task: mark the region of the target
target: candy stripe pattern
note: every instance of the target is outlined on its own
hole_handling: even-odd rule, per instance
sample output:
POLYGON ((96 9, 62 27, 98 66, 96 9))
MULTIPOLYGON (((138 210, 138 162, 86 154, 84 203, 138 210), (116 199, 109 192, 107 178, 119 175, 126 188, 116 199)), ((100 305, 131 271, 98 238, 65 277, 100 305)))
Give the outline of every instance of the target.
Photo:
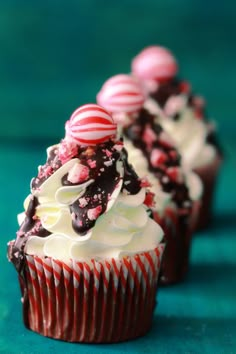
POLYGON ((155 250, 118 260, 105 261, 79 262, 74 261, 67 264, 48 258, 46 262, 36 256, 26 256, 27 290, 29 297, 28 301, 23 304, 27 319, 29 328, 43 335, 72 342, 91 342, 96 343, 107 342, 111 343, 137 337, 146 333, 150 329, 155 300, 158 277, 164 245, 160 244, 155 250), (48 325, 46 329, 42 324, 42 315, 48 325))
POLYGON ((77 143, 83 145, 96 145, 104 142, 108 140, 116 135, 117 127, 113 119, 109 113, 103 108, 95 104, 87 104, 78 108, 72 115, 70 119, 66 124, 66 138, 74 140, 77 143))
POLYGON ((132 60, 132 73, 137 77, 144 80, 151 80, 164 81, 169 79, 175 76, 178 70, 178 66, 174 57, 170 51, 162 47, 158 46, 151 46, 146 48, 132 60))
POLYGON ((134 113, 139 111, 142 107, 144 103, 145 97, 142 89, 140 85, 135 78, 131 76, 123 74, 119 74, 110 78, 105 82, 97 96, 97 103, 104 107, 109 111, 113 113, 134 113))

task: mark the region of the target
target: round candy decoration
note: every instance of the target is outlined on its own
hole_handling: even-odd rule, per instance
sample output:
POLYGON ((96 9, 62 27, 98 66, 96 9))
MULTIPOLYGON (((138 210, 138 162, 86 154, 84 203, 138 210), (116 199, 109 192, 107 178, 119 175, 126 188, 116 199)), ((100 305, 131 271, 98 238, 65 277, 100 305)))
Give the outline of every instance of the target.
POLYGON ((105 82, 97 96, 97 102, 104 107, 109 111, 113 113, 125 113, 130 114, 138 112, 142 107, 144 103, 145 99, 144 93, 140 85, 135 78, 129 75, 120 74, 110 78, 105 82))
POLYGON ((177 62, 174 57, 170 51, 163 47, 157 46, 151 46, 146 48, 132 60, 132 73, 137 77, 143 80, 155 80, 159 82, 167 81, 175 76, 178 70, 177 62))
POLYGON ((117 132, 117 126, 114 121, 110 114, 103 108, 98 105, 94 104, 87 104, 78 108, 72 115, 70 119, 66 123, 66 139, 71 139, 77 143, 81 145, 96 145, 104 142, 115 136, 117 132))

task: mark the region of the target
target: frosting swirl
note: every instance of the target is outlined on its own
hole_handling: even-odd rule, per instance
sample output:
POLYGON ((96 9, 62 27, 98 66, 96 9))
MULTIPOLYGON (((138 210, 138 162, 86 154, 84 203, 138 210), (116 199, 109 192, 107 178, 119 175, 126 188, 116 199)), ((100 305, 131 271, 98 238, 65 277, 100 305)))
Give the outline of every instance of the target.
POLYGON ((25 212, 19 216, 20 228, 18 232, 16 241, 9 246, 9 257, 20 272, 24 264, 24 253, 51 257, 66 261, 70 259, 81 260, 97 259, 109 257, 119 258, 130 254, 153 249, 160 243, 163 233, 159 225, 150 218, 148 209, 145 204, 147 193, 140 180, 127 160, 127 154, 121 141, 112 137, 101 143, 90 145, 77 143, 77 135, 73 139, 66 137, 60 143, 47 149, 47 160, 45 165, 39 167, 38 175, 31 182, 31 194, 24 202, 25 212))
POLYGON ((140 177, 148 176, 150 183, 150 188, 155 196, 155 207, 159 214, 163 212, 167 205, 174 204, 179 208, 187 211, 191 206, 193 200, 198 200, 202 194, 202 184, 198 177, 192 172, 187 172, 182 168, 180 155, 174 147, 173 142, 157 122, 155 116, 151 114, 145 109, 143 109, 133 124, 128 127, 124 128, 124 134, 126 138, 125 145, 129 153, 129 160, 133 165, 140 177))
POLYGON ((145 103, 145 107, 153 114, 158 116, 158 121, 173 139, 182 157, 182 164, 186 169, 190 169, 205 165, 214 159, 217 151, 215 146, 208 142, 209 132, 209 125, 203 119, 204 115, 204 103, 198 96, 194 97, 190 91, 190 87, 187 83, 178 81, 177 79, 174 79, 160 85, 156 92, 152 93, 145 103))
POLYGON ((140 52, 132 61, 132 73, 140 82, 146 91, 147 99, 145 102, 145 108, 149 110, 153 115, 159 116, 159 122, 170 135, 173 139, 182 157, 182 163, 186 169, 191 169, 206 165, 212 162, 220 150, 218 144, 213 138, 212 125, 207 122, 205 111, 205 101, 200 97, 192 94, 190 85, 187 81, 180 80, 176 77, 178 70, 176 60, 170 51, 165 48, 157 46, 151 46, 140 52))

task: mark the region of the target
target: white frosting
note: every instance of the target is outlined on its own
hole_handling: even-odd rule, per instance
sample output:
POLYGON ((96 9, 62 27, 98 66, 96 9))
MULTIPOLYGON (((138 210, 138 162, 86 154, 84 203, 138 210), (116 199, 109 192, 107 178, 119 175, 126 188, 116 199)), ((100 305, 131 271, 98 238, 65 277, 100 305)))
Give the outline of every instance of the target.
POLYGON ((161 214, 165 209, 171 202, 171 194, 164 192, 161 185, 155 175, 149 171, 148 164, 147 160, 140 149, 134 147, 132 143, 129 140, 125 139, 125 147, 128 152, 128 157, 129 163, 133 165, 134 169, 140 178, 148 177, 148 181, 149 181, 151 185, 150 189, 154 194, 155 209, 161 214))
MULTIPOLYGON (((155 208, 158 213, 162 214, 167 206, 173 203, 170 193, 167 193, 162 190, 162 187, 159 181, 153 173, 149 169, 147 160, 140 149, 134 147, 134 146, 129 140, 125 140, 125 146, 128 152, 129 161, 133 166, 137 174, 142 178, 147 177, 151 185, 150 189, 154 194, 155 208)), ((202 183, 199 177, 193 172, 187 170, 183 170, 183 174, 185 179, 185 183, 186 183, 189 189, 189 193, 190 197, 193 201, 199 200, 201 198, 203 190, 202 183)))
MULTIPOLYGON (((43 238, 36 235, 29 236, 26 244, 25 251, 28 254, 42 256, 47 256, 66 261, 72 259, 79 261, 94 259, 101 259, 113 257, 117 259, 126 255, 142 252, 154 249, 160 242, 163 236, 163 232, 159 225, 148 216, 146 207, 143 203, 145 198, 146 191, 143 187, 137 195, 128 195, 127 193, 121 192, 123 172, 123 166, 121 162, 117 163, 117 170, 121 177, 120 181, 116 187, 108 203, 106 212, 98 217, 94 227, 84 236, 79 235, 72 229, 72 217, 69 206, 79 197, 82 197, 88 185, 95 181, 89 180, 82 184, 75 186, 62 186, 60 178, 71 171, 75 170, 75 166, 79 164, 79 160, 75 158, 66 163, 53 174, 42 184, 38 190, 32 192, 38 199, 40 204, 36 208, 36 216, 39 217, 44 228, 53 234, 43 238)), ((25 204, 26 210, 30 198, 27 198, 25 204)), ((22 215, 18 218, 22 223, 22 215)))
POLYGON ((160 107, 157 102, 150 98, 146 99, 145 106, 151 113, 158 116, 158 122, 170 135, 174 140, 179 151, 182 157, 182 164, 187 169, 191 169, 208 164, 213 161, 216 155, 216 151, 214 147, 206 142, 206 138, 208 130, 207 125, 201 120, 195 117, 193 109, 187 105, 186 95, 180 95, 175 97, 175 100, 168 100, 163 111, 160 107), (180 114, 180 118, 176 121, 168 117, 168 113, 176 111, 180 114))

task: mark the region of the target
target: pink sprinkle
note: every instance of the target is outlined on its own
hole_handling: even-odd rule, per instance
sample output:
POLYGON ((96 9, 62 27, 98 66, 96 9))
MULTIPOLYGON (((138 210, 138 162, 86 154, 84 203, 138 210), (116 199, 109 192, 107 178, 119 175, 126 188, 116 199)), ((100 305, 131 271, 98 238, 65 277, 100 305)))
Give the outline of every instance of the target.
POLYGON ((179 183, 183 183, 184 179, 183 180, 183 175, 180 169, 181 168, 175 167, 171 167, 166 170, 168 171, 166 171, 170 179, 175 182, 179 183))
POLYGON ((144 142, 146 143, 149 148, 150 148, 152 144, 156 139, 156 135, 154 131, 152 130, 150 126, 147 126, 144 132, 143 137, 144 142))
POLYGON ((143 177, 145 178, 142 178, 140 182, 141 182, 140 185, 142 187, 151 187, 151 185, 147 177, 143 177))
POLYGON ((73 157, 78 153, 78 146, 73 142, 69 140, 63 139, 65 140, 62 140, 59 146, 59 150, 58 151, 59 157, 63 165, 65 163, 73 157))
POLYGON ((171 147, 175 146, 175 144, 172 138, 164 131, 162 131, 159 137, 159 140, 162 145, 166 147, 171 147))
POLYGON ((90 158, 87 162, 90 168, 96 168, 96 160, 91 160, 90 158))
POLYGON ((96 220, 101 213, 102 212, 102 208, 100 205, 96 207, 88 210, 87 215, 89 220, 96 220))
POLYGON ((86 181, 89 177, 89 171, 88 167, 78 163, 79 164, 75 164, 69 172, 68 174, 68 178, 66 179, 72 183, 80 183, 86 181))
POLYGON ((151 157, 150 158, 152 166, 157 167, 161 165, 166 162, 168 158, 166 154, 162 151, 158 149, 154 149, 151 153, 151 157))
POLYGON ((79 204, 81 208, 84 208, 88 203, 86 199, 87 198, 82 197, 84 198, 80 198, 79 200, 79 204))
POLYGON ((118 151, 119 152, 123 149, 124 143, 120 141, 119 143, 119 141, 115 143, 117 144, 114 145, 114 149, 118 151))
POLYGON ((165 114, 168 116, 172 116, 181 111, 182 111, 186 103, 185 98, 181 96, 171 96, 167 101, 164 108, 165 114))
POLYGON ((48 166, 45 170, 44 172, 46 176, 50 176, 53 172, 53 170, 51 166, 48 166))
POLYGON ((105 151, 107 157, 108 157, 112 156, 112 152, 107 149, 105 151))

